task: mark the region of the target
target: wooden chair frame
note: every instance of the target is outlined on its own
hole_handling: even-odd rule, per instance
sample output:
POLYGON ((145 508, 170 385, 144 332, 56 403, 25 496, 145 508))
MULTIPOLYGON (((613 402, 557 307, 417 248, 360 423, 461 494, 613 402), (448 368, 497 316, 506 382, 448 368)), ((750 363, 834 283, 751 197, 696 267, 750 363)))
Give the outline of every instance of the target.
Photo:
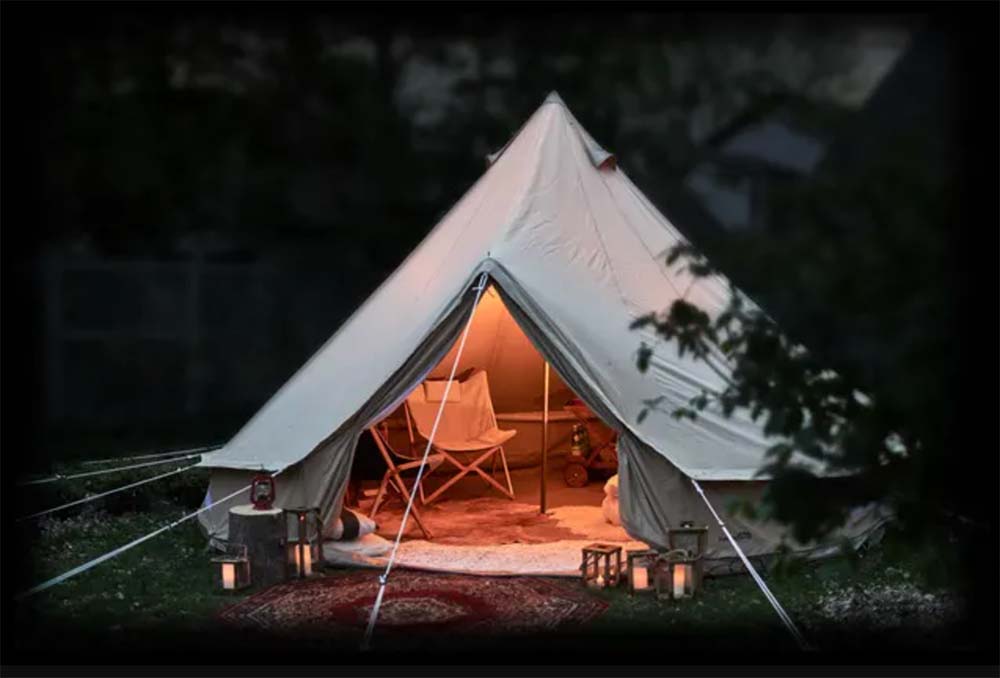
MULTIPOLYGON (((458 469, 458 472, 428 496, 424 497, 422 483, 420 489, 422 502, 426 505, 432 503, 444 492, 468 474, 473 472, 477 474, 511 500, 515 498, 512 483, 503 445, 497 445, 486 448, 475 460, 468 464, 464 464, 447 450, 432 443, 432 451, 443 456, 445 460, 458 469), (499 455, 505 475, 507 488, 500 484, 492 475, 496 469, 496 460, 499 455), (492 458, 491 473, 487 473, 480 467, 486 460, 492 458)), ((417 443, 413 422, 408 403, 404 403, 404 408, 411 449, 416 449, 417 443)), ((490 413, 494 428, 498 428, 495 414, 492 409, 490 413)), ((474 453, 480 450, 469 450, 474 453)))
MULTIPOLYGON (((374 518, 387 495, 389 490, 395 491, 407 504, 411 502, 411 495, 402 476, 402 472, 420 467, 422 460, 409 461, 397 465, 393 459, 393 455, 403 457, 394 451, 388 441, 387 426, 383 421, 384 433, 380 433, 374 425, 368 428, 387 466, 370 512, 370 517, 374 518)), ((434 536, 424 523, 419 510, 414 501, 411 510, 415 521, 427 539, 431 540, 434 536)), ((422 480, 426 478, 426 473, 421 479, 421 484, 418 488, 422 502, 423 498, 422 480)))

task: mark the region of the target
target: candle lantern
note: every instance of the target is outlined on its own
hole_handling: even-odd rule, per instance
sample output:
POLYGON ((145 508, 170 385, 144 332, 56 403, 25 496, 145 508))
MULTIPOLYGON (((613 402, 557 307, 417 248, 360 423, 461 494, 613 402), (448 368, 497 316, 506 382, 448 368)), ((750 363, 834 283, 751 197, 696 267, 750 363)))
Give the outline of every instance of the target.
POLYGON ((276 487, 274 478, 271 475, 262 473, 257 475, 252 479, 250 491, 250 496, 254 509, 259 510, 270 510, 273 506, 276 496, 276 487))
POLYGON ((626 556, 628 587, 630 594, 651 592, 655 590, 654 583, 654 575, 658 552, 652 549, 628 550, 626 556))
POLYGON ((681 568, 687 571, 686 578, 692 582, 693 591, 700 589, 703 576, 704 556, 707 545, 707 538, 708 530, 707 526, 697 526, 691 521, 681 521, 679 528, 672 528, 668 530, 668 545, 670 550, 684 550, 693 562, 687 567, 681 568))
POLYGON ((592 543, 582 549, 582 563, 580 567, 583 582, 586 586, 599 589, 614 587, 619 584, 622 574, 622 550, 620 546, 600 543, 592 543))
POLYGON ((216 587, 227 592, 234 592, 250 586, 250 565, 246 546, 241 544, 226 544, 223 554, 212 559, 215 566, 215 579, 216 587))
POLYGON ((284 510, 288 538, 286 543, 287 567, 290 576, 300 578, 312 576, 323 564, 322 545, 322 526, 318 508, 296 507, 284 510))
POLYGON ((668 544, 670 550, 682 549, 687 551, 695 557, 699 557, 706 551, 708 527, 696 527, 692 521, 683 521, 678 528, 670 528, 668 531, 668 544))
POLYGON ((668 551, 659 555, 655 564, 654 579, 657 597, 661 599, 679 600, 693 597, 700 586, 700 580, 698 566, 701 559, 682 549, 668 551))

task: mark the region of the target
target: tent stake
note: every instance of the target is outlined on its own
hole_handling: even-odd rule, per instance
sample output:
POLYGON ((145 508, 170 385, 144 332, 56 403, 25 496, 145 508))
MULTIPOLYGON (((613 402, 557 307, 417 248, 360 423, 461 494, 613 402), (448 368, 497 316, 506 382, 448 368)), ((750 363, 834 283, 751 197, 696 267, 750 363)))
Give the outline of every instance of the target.
POLYGON ((548 422, 549 418, 549 400, 550 368, 549 364, 546 360, 544 363, 543 410, 542 435, 541 464, 540 491, 540 513, 546 513, 547 507, 546 487, 547 471, 547 455, 549 444, 548 422))

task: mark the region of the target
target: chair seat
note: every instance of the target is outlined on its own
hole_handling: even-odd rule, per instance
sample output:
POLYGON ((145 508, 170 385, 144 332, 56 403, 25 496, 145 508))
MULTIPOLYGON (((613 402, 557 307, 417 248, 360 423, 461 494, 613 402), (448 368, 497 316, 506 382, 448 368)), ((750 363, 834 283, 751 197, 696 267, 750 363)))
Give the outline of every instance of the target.
POLYGON ((473 439, 450 440, 438 437, 434 441, 435 447, 444 450, 458 452, 465 452, 483 450, 502 445, 517 434, 517 430, 503 430, 499 428, 485 431, 473 439))

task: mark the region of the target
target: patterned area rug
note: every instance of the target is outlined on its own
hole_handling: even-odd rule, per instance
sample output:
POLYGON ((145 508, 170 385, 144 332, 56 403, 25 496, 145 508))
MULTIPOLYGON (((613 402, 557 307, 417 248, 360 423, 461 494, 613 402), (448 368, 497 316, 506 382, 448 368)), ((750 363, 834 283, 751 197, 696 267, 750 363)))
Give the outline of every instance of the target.
MULTIPOLYGON (((378 622, 379 633, 408 633, 443 630, 464 635, 504 635, 548 631, 589 621, 605 611, 607 604, 587 592, 578 583, 523 577, 498 578, 461 575, 443 575, 400 570, 392 573, 383 601, 378 622)), ((340 576, 331 576, 276 585, 222 611, 219 616, 227 623, 280 633, 360 634, 366 626, 377 591, 377 577, 372 571, 359 571, 340 576)))

